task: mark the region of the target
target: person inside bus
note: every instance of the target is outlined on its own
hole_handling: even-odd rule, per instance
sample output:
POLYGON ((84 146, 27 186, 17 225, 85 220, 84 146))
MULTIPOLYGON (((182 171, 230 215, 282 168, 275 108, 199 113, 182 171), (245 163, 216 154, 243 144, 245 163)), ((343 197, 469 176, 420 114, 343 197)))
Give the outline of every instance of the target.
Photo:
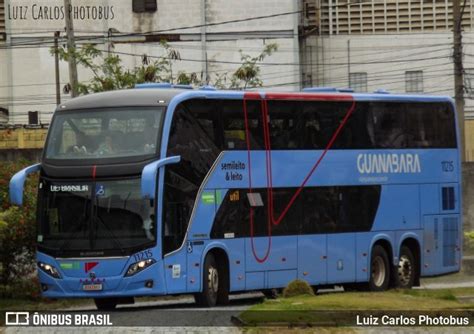
POLYGON ((380 125, 379 131, 380 143, 381 147, 388 148, 402 148, 407 147, 407 141, 408 139, 406 134, 400 123, 400 116, 398 117, 393 113, 387 113, 382 119, 380 125))
POLYGON ((89 152, 88 151, 86 147, 86 136, 83 134, 79 132, 75 132, 76 142, 77 143, 68 149, 68 153, 72 152, 77 153, 85 154, 89 152))
POLYGON ((99 146, 95 152, 96 154, 101 155, 109 155, 115 153, 115 149, 114 149, 112 136, 110 133, 106 133, 104 137, 104 140, 99 146))
POLYGON ((323 147, 320 129, 320 122, 315 112, 309 112, 311 113, 306 113, 305 117, 304 134, 304 148, 309 149, 322 149, 323 147))

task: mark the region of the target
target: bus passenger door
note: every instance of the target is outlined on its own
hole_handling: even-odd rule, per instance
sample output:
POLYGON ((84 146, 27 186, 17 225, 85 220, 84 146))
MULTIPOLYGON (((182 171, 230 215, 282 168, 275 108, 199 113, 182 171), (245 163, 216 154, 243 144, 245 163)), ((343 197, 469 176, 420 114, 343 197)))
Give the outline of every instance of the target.
POLYGON ((164 257, 164 268, 167 291, 167 293, 180 293, 186 291, 187 249, 183 243, 187 225, 183 220, 189 216, 186 212, 188 207, 181 202, 174 202, 168 201, 163 220, 164 227, 163 230, 162 246, 164 257))
POLYGON ((164 258, 164 268, 166 283, 167 290, 166 290, 168 294, 175 293, 179 293, 186 292, 187 262, 187 252, 186 247, 182 247, 181 249, 172 254, 168 255, 164 258))

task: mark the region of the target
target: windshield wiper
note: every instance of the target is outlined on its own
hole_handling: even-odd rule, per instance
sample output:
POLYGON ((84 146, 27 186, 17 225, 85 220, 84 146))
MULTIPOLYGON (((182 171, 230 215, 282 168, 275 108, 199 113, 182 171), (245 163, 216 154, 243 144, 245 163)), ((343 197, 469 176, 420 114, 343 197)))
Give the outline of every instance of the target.
POLYGON ((122 254, 123 255, 127 254, 126 253, 126 252, 119 240, 115 235, 110 227, 100 218, 98 213, 99 209, 98 201, 98 197, 96 195, 96 201, 94 213, 94 217, 93 219, 98 221, 105 227, 112 239, 112 240, 117 246, 122 254))
POLYGON ((70 248, 71 242, 68 242, 80 232, 82 231, 83 224, 80 224, 75 230, 71 231, 61 244, 57 250, 57 254, 59 255, 63 253, 62 252, 70 248))
POLYGON ((80 224, 77 225, 75 229, 71 226, 68 231, 69 233, 68 235, 61 244, 57 250, 57 254, 59 255, 65 250, 69 248, 71 244, 70 240, 78 234, 78 233, 82 231, 84 226, 88 219, 87 218, 87 201, 85 201, 84 204, 84 208, 82 218, 83 218, 80 224))
POLYGON ((112 231, 112 229, 97 215, 95 218, 95 220, 99 221, 106 229, 111 237, 112 241, 116 244, 123 256, 124 255, 126 254, 126 252, 119 240, 112 231))

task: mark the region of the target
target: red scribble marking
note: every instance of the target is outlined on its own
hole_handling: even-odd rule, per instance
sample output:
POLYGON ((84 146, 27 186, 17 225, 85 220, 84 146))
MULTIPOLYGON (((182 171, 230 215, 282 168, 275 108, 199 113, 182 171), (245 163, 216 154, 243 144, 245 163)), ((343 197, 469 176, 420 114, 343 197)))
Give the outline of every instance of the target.
POLYGON ((267 185, 267 198, 268 196, 267 217, 268 239, 267 249, 263 258, 257 256, 253 239, 254 235, 253 207, 250 207, 250 232, 252 253, 257 262, 262 263, 266 261, 270 253, 271 245, 271 225, 279 225, 293 204, 332 146, 354 110, 356 104, 351 95, 342 95, 287 93, 268 93, 263 100, 258 93, 252 92, 244 94, 243 105, 247 147, 249 187, 249 192, 252 192, 250 145, 248 123, 248 115, 246 103, 247 100, 261 100, 261 108, 262 116, 266 163, 267 185), (268 119, 268 106, 267 99, 294 99, 315 100, 322 101, 324 100, 353 101, 345 116, 332 136, 322 153, 290 200, 285 208, 277 219, 274 218, 273 201, 272 169, 271 146, 268 119))
MULTIPOLYGON (((263 258, 259 258, 256 253, 255 246, 253 241, 254 233, 253 211, 253 207, 250 207, 250 228, 251 244, 252 252, 255 258, 259 263, 263 263, 268 258, 271 247, 271 228, 270 219, 267 220, 268 236, 268 241, 267 250, 263 258)), ((245 125, 246 137, 247 146, 248 166, 249 190, 251 194, 252 190, 251 165, 249 132, 248 125, 248 115, 247 111, 246 100, 247 94, 252 97, 256 97, 254 93, 245 93, 243 101, 243 105, 245 125)), ((260 95, 257 96, 260 98, 260 95)))
POLYGON ((92 179, 95 179, 96 177, 96 171, 97 167, 95 164, 92 168, 92 179))

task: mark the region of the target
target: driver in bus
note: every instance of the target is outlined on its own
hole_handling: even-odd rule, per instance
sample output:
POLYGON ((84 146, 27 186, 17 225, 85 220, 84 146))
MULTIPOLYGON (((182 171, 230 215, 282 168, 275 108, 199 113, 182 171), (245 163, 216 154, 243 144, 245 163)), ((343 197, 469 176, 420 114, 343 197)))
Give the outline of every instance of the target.
POLYGON ((95 152, 96 154, 101 155, 107 155, 115 153, 115 150, 113 146, 113 142, 112 137, 110 133, 107 133, 104 138, 104 140, 99 146, 95 152))

